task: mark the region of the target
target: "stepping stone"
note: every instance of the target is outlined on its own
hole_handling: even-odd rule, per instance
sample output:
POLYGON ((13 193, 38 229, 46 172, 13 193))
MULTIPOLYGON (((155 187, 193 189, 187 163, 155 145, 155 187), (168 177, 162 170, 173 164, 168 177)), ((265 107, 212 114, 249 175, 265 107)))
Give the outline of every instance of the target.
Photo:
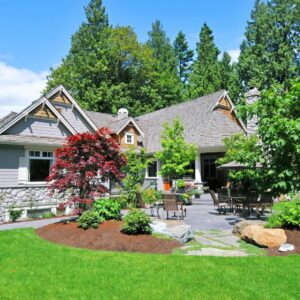
POLYGON ((199 242, 203 245, 207 245, 216 247, 225 248, 223 247, 228 247, 228 246, 224 244, 219 242, 220 241, 217 241, 210 239, 207 238, 202 236, 195 236, 194 239, 199 242))
POLYGON ((243 251, 237 250, 225 250, 213 248, 203 248, 200 250, 189 251, 188 250, 187 255, 207 256, 214 256, 231 257, 248 256, 248 254, 243 251))

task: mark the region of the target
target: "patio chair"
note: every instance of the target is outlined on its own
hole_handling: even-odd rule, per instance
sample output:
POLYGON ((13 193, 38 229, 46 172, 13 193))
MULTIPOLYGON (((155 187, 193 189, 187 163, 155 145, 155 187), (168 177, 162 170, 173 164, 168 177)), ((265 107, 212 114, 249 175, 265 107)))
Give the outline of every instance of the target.
POLYGON ((248 209, 248 215, 250 215, 250 211, 254 209, 252 208, 256 208, 256 213, 258 217, 259 209, 259 204, 258 200, 259 196, 259 193, 255 191, 249 191, 246 196, 244 208, 243 213, 245 216, 245 208, 247 205, 248 209))
POLYGON ((259 205, 259 208, 262 209, 262 214, 264 214, 264 210, 267 208, 269 208, 271 211, 272 213, 273 202, 273 198, 272 194, 268 192, 263 192, 265 193, 262 193, 258 201, 259 205))
POLYGON ((183 219, 186 215, 186 208, 184 208, 182 202, 180 205, 178 202, 175 194, 169 193, 171 194, 163 194, 163 208, 167 213, 167 219, 169 219, 169 211, 173 212, 175 217, 177 211, 177 218, 178 220, 181 214, 181 219, 183 219))
MULTIPOLYGON (((139 191, 137 192, 136 193, 137 207, 138 207, 144 210, 147 209, 146 205, 145 204, 143 200, 142 195, 140 191, 139 191)), ((155 206, 151 205, 148 207, 149 208, 151 212, 151 216, 154 216, 154 207, 155 206)), ((157 213, 158 215, 158 210, 157 213)))
POLYGON ((228 191, 230 196, 234 214, 241 209, 245 210, 244 209, 245 205, 245 200, 246 196, 244 192, 240 190, 234 190, 232 189, 228 191))
POLYGON ((222 208, 224 212, 225 215, 226 213, 226 208, 230 208, 230 204, 227 202, 220 202, 220 198, 218 197, 217 196, 213 190, 208 190, 208 191, 210 194, 213 200, 214 206, 217 206, 218 207, 218 211, 220 215, 222 208))

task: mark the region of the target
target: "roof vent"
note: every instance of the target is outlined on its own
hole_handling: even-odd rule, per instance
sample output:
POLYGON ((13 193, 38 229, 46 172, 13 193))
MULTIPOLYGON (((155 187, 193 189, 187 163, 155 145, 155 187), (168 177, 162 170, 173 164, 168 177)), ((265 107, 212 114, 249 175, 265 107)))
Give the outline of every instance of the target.
POLYGON ((127 118, 129 114, 127 109, 125 108, 120 108, 118 111, 117 118, 118 116, 118 120, 119 119, 127 118))

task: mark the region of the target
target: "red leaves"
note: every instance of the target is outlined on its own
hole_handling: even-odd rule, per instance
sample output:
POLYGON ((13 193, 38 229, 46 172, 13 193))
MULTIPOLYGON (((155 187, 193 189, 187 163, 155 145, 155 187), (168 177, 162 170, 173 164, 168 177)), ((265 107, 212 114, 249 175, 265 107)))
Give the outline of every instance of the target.
POLYGON ((125 156, 122 153, 117 140, 111 136, 112 132, 106 128, 102 128, 93 134, 87 132, 68 137, 66 143, 61 148, 56 150, 55 155, 55 162, 51 169, 51 173, 48 179, 51 183, 52 192, 57 189, 61 192, 70 192, 72 197, 71 200, 74 203, 81 203, 80 207, 87 205, 87 199, 93 199, 94 195, 106 192, 106 189, 102 182, 104 180, 113 179, 117 181, 121 180, 124 176, 120 169, 127 163, 125 156))

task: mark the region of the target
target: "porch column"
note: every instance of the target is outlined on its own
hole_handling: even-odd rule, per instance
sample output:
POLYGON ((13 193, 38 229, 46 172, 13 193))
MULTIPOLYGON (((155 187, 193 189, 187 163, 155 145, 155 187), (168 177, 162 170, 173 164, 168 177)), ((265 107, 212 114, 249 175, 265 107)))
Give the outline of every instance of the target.
MULTIPOLYGON (((157 174, 157 189, 161 191, 165 190, 164 189, 163 183, 163 179, 161 175, 159 174, 157 174)), ((157 161, 157 172, 159 172, 161 167, 161 162, 159 161, 157 161)))
POLYGON ((198 150, 196 155, 195 162, 195 182, 200 183, 202 182, 201 173, 201 164, 200 153, 198 150))

